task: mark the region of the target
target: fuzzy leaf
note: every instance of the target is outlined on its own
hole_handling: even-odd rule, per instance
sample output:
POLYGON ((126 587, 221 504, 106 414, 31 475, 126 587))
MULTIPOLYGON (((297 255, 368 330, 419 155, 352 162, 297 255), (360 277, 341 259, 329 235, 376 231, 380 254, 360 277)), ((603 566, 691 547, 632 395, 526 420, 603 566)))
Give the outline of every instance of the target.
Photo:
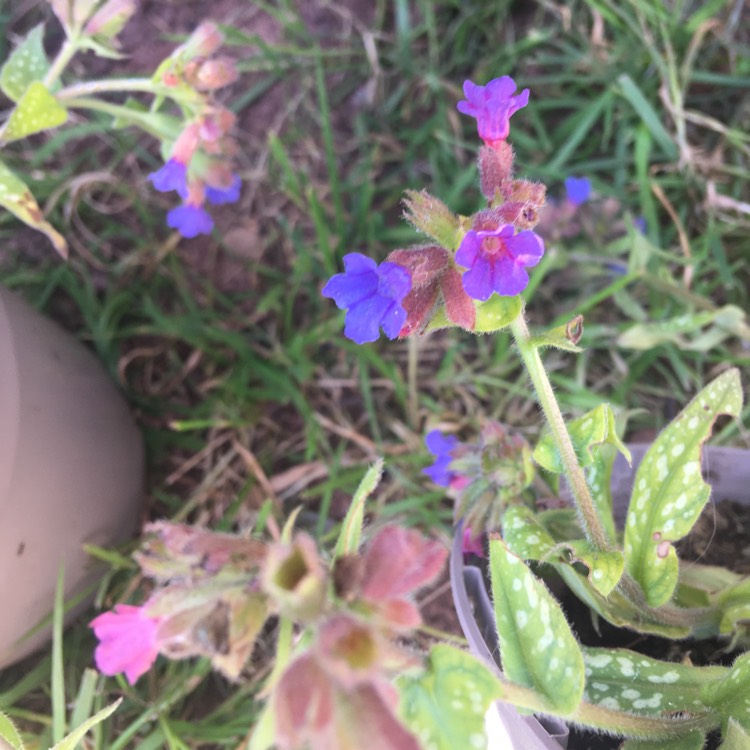
POLYGON ((118 708, 123 699, 121 698, 102 709, 92 716, 53 747, 51 750, 74 750, 83 738, 90 730, 109 716, 118 708))
POLYGON ((11 720, 4 713, 0 712, 0 750, 24 750, 24 745, 20 735, 11 720))
POLYGON ((593 461, 586 471, 586 479, 597 514, 605 530, 610 541, 617 542, 617 533, 612 508, 611 478, 613 466, 618 452, 613 448, 603 445, 598 451, 593 461))
POLYGON ((669 712, 686 711, 697 713, 709 711, 710 707, 703 701, 701 694, 706 684, 715 684, 723 679, 727 671, 725 667, 697 667, 680 663, 661 661, 626 649, 584 648, 583 653, 587 676, 584 699, 591 704, 629 713, 659 717, 669 712))
POLYGON ((2 132, 2 140, 9 141, 20 139, 32 134, 59 126, 67 120, 67 110, 59 104, 43 83, 36 81, 30 84, 12 112, 2 132))
POLYGON ((722 678, 705 684, 701 692, 701 699, 720 713, 722 717, 722 730, 726 733, 729 720, 734 719, 746 732, 750 730, 750 653, 746 652, 738 657, 722 678))
POLYGON ((695 730, 677 738, 670 740, 661 739, 652 741, 631 739, 626 741, 620 748, 620 750, 702 750, 705 742, 705 733, 695 730))
POLYGON ((374 491, 381 479, 383 468, 383 460, 379 458, 374 465, 370 467, 358 486, 343 522, 335 548, 334 559, 343 555, 356 554, 359 548, 364 517, 364 509, 367 498, 374 491))
POLYGON ((30 84, 35 81, 42 81, 49 68, 49 64, 43 48, 43 38, 44 24, 40 24, 31 30, 20 44, 13 51, 0 70, 0 88, 6 96, 14 102, 18 102, 23 96, 30 84))
POLYGON ((561 566, 573 563, 582 563, 588 570, 588 577, 591 584, 602 596, 607 597, 618 583, 622 575, 624 564, 623 556, 619 551, 605 552, 594 550, 586 540, 562 540, 558 542, 548 533, 531 510, 524 506, 510 506, 503 517, 503 537, 513 553, 526 560, 536 560, 561 566))
MULTIPOLYGON (((594 462, 596 454, 592 454, 592 447, 598 447, 605 443, 613 444, 626 458, 630 462, 630 453, 626 446, 621 442, 616 432, 614 413, 608 404, 602 404, 578 418, 568 424, 568 429, 575 451, 580 463, 584 466, 589 466, 594 462)), ((545 469, 554 473, 563 473, 564 467, 558 450, 550 433, 546 433, 539 442, 533 454, 536 462, 545 469)))
POLYGON ((721 618, 719 626, 719 632, 725 635, 733 633, 737 629, 747 631, 748 622, 750 622, 750 578, 745 577, 735 584, 723 586, 715 597, 716 605, 721 609, 721 618))
POLYGON ((571 631, 560 606, 540 580, 536 578, 522 560, 510 552, 505 542, 499 537, 489 539, 491 583, 503 671, 510 680, 535 690, 555 713, 565 715, 573 712, 580 703, 584 685, 584 667, 581 649, 571 631))
POLYGON ((717 750, 750 750, 750 734, 734 719, 730 719, 727 726, 724 740, 717 750))
POLYGON ((41 210, 28 188, 4 163, 0 161, 0 204, 26 224, 44 233, 50 240, 57 251, 63 258, 67 258, 67 244, 62 235, 57 232, 51 224, 44 220, 41 210))
POLYGON ((488 333, 497 331, 506 327, 516 319, 521 312, 522 302, 520 296, 510 297, 493 294, 489 299, 483 302, 475 302, 476 311, 475 332, 480 333, 488 333))
POLYGON ((627 571, 641 586, 650 605, 656 607, 668 601, 674 592, 678 578, 678 560, 671 542, 678 540, 689 532, 709 498, 710 488, 701 478, 701 451, 703 443, 710 435, 713 423, 720 413, 736 417, 740 414, 743 396, 738 370, 733 368, 725 372, 705 387, 661 433, 647 452, 636 473, 625 526, 624 547, 627 571))
POLYGON ((469 654, 446 644, 438 644, 431 649, 428 671, 416 677, 403 675, 396 680, 400 695, 399 715, 406 727, 422 740, 421 746, 444 750, 467 747, 478 750, 486 749, 486 740, 484 718, 491 702, 502 697, 501 683, 486 667, 469 654))
POLYGON ((460 219, 450 211, 444 203, 424 190, 419 191, 407 190, 403 203, 405 207, 404 216, 416 229, 430 237, 443 247, 454 252, 460 243, 460 219))
POLYGON ((579 315, 574 318, 565 324, 541 333, 535 335, 530 339, 529 343, 538 348, 551 347, 580 354, 584 350, 578 344, 583 332, 583 316, 579 315))

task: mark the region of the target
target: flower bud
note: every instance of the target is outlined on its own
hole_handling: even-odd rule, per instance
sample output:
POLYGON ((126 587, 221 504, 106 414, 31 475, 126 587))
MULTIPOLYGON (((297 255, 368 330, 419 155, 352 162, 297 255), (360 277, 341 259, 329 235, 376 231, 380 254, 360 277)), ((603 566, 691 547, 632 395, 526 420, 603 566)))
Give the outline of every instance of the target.
POLYGON ((200 64, 192 77, 188 77, 186 69, 186 80, 194 85, 197 90, 202 91, 212 91, 226 86, 237 80, 238 74, 234 61, 226 57, 207 60, 200 64))
POLYGON ((187 61, 196 57, 208 57, 216 52, 221 46, 224 40, 223 36, 214 22, 206 21, 198 26, 184 44, 174 52, 187 61))
POLYGON ((479 154, 479 163, 480 183, 482 192, 488 201, 493 201, 496 195, 496 191, 501 189, 502 183, 512 178, 514 155, 512 147, 505 141, 498 141, 493 147, 481 146, 479 154))
POLYGON ((110 40, 117 36, 127 22, 132 16, 137 8, 136 0, 108 0, 89 20, 84 29, 85 34, 110 40))

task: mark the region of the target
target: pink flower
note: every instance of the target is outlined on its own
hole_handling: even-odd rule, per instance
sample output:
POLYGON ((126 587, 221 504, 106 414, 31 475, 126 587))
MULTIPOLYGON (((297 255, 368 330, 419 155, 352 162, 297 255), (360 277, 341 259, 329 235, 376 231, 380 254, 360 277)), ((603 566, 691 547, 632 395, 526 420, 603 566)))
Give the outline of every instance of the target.
POLYGON ((95 661, 100 672, 110 676, 124 671, 131 686, 153 665, 158 653, 156 635, 158 626, 162 618, 147 617, 143 607, 117 604, 112 612, 104 612, 89 623, 100 642, 95 651, 95 661))
POLYGON ((509 134, 509 119, 512 114, 527 105, 529 97, 529 90, 525 89, 517 96, 513 95, 516 90, 516 83, 508 75, 491 80, 486 86, 480 86, 468 80, 464 83, 463 89, 466 99, 457 104, 458 111, 476 119, 480 138, 489 146, 496 142, 505 140, 509 134))
POLYGON ((522 292, 530 282, 525 267, 537 265, 544 253, 544 244, 540 237, 530 230, 525 230, 515 235, 513 225, 507 224, 492 231, 481 231, 469 230, 462 241, 455 256, 457 264, 468 269, 463 275, 462 280, 465 291, 472 298, 484 302, 495 292, 503 296, 515 296, 522 292))

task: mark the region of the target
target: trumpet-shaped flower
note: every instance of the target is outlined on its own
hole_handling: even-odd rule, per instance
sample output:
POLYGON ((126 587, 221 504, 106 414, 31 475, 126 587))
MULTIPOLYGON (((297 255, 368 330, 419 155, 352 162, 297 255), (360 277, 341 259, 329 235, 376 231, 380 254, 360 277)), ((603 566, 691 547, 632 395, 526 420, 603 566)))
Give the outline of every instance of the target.
POLYGON ((226 188, 219 188, 208 185, 205 188, 205 196, 208 201, 215 205, 234 203, 239 200, 241 187, 241 180, 238 175, 234 175, 231 185, 226 188))
POLYGON ((426 448, 435 456, 435 462, 422 470, 423 474, 427 475, 434 483, 445 487, 449 487, 456 474, 450 470, 450 465, 453 459, 451 452, 460 445, 456 436, 442 434, 439 430, 432 430, 425 437, 426 448))
POLYGON ((169 211, 167 215, 167 224, 170 228, 177 229, 184 238, 193 238, 200 234, 208 234, 212 231, 214 224, 213 220, 209 213, 201 206, 192 204, 183 204, 169 211))
POLYGON ((513 79, 508 76, 504 76, 492 80, 485 86, 478 85, 468 80, 464 83, 463 89, 466 99, 457 103, 457 110, 476 119, 480 138, 489 146, 499 141, 504 141, 509 135, 509 119, 514 113, 528 104, 529 90, 525 89, 515 97, 516 85, 513 79))
POLYGON ((588 200, 591 192, 591 184, 588 178, 584 177, 574 177, 572 176, 565 179, 565 185, 567 200, 576 206, 580 206, 588 200))
POLYGON ((165 192, 176 191, 182 196, 187 190, 187 168, 185 164, 171 157, 159 170, 148 175, 148 179, 152 182, 153 188, 160 192, 165 192))
POLYGON ((455 257, 458 264, 468 269, 462 276, 463 285, 467 294, 475 300, 485 301, 495 292, 502 296, 514 296, 522 292, 528 284, 529 280, 525 267, 537 265, 544 253, 544 244, 540 237, 528 229, 514 235, 514 227, 508 224, 491 231, 481 231, 469 230, 460 244, 455 257))
POLYGON ((90 625, 100 642, 95 651, 95 660, 98 668, 105 676, 124 672, 131 686, 152 666, 158 654, 157 631, 161 618, 148 616, 142 607, 118 604, 113 611, 103 613, 91 621, 90 625))
POLYGON ((387 261, 378 265, 371 259, 359 253, 352 253, 344 256, 345 272, 333 276, 322 290, 323 296, 333 299, 339 309, 347 310, 344 333, 347 337, 360 344, 377 340, 380 326, 390 340, 397 337, 406 319, 406 311, 401 304, 411 289, 412 284, 409 272, 401 266, 387 261))

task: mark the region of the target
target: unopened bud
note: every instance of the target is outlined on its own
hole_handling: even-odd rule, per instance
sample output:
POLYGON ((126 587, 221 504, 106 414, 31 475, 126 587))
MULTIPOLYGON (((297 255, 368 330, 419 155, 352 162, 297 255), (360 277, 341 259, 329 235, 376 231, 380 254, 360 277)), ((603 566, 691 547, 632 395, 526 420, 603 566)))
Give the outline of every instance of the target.
POLYGON ((481 146, 479 154, 479 166, 481 190, 489 202, 495 199, 496 191, 501 189, 501 184, 512 177, 514 156, 512 147, 505 141, 498 141, 493 147, 481 146))
POLYGON ((200 127, 198 123, 190 123, 185 127, 176 140, 170 157, 185 165, 189 164, 200 143, 200 127))
POLYGON ((179 55, 184 59, 189 60, 196 57, 208 57, 215 53, 221 46, 224 40, 223 36, 214 22, 207 21, 200 24, 182 46, 177 49, 175 54, 179 55))
POLYGON ((83 31, 88 35, 101 37, 110 40, 117 36, 127 22, 132 16, 137 8, 136 0, 109 0, 90 18, 83 31))
POLYGON ((526 203, 538 208, 542 207, 546 201, 546 186, 541 183, 534 183, 524 180, 514 180, 503 183, 501 190, 503 197, 508 201, 526 203))
POLYGON ((207 60, 200 65, 193 78, 187 78, 195 87, 198 91, 212 91, 226 86, 237 80, 238 74, 234 61, 225 57, 207 60))

